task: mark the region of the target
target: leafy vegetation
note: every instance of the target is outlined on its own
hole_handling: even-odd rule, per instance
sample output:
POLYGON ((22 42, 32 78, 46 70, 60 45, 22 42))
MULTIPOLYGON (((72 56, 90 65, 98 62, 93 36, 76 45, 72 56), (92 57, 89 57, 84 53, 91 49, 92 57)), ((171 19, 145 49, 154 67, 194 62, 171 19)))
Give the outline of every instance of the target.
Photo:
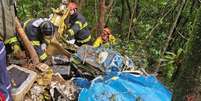
MULTIPOLYGON (((170 88, 174 81, 172 77, 175 71, 179 67, 183 57, 183 53, 186 47, 186 44, 189 38, 196 12, 198 7, 199 1, 192 0, 112 0, 113 2, 110 8, 106 10, 105 20, 106 24, 110 26, 114 34, 117 38, 118 42, 113 48, 117 50, 123 54, 130 56, 135 62, 136 66, 141 67, 155 71, 156 68, 160 68, 159 73, 162 73, 162 81, 166 83, 170 88)), ((30 18, 43 17, 48 17, 51 13, 51 8, 57 8, 61 2, 60 0, 18 0, 18 4, 17 8, 18 14, 22 21, 24 21, 30 18)), ((84 1, 81 8, 80 7, 80 12, 85 16, 89 24, 89 28, 92 29, 97 25, 98 17, 98 6, 99 0, 77 0, 78 3, 84 1)), ((111 0, 107 0, 106 5, 110 3, 111 0)))

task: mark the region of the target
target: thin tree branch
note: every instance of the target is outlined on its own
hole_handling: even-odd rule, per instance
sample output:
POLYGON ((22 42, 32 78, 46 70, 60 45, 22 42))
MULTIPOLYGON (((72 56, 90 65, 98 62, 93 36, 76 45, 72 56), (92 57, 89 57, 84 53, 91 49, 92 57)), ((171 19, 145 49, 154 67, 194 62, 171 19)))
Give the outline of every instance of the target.
MULTIPOLYGON (((170 34, 169 34, 167 39, 165 43, 165 45, 162 51, 161 52, 160 58, 163 57, 164 57, 164 53, 165 53, 169 45, 170 40, 172 39, 172 35, 176 27, 181 14, 181 12, 182 12, 186 2, 186 0, 182 0, 182 3, 180 7, 175 20, 173 24, 173 25, 170 30, 170 34)), ((158 72, 160 68, 161 61, 159 59, 159 66, 156 68, 155 73, 159 73, 158 72)))
POLYGON ((183 39, 187 40, 187 39, 183 34, 182 36, 181 32, 177 31, 177 32, 183 39))
POLYGON ((145 38, 143 43, 139 45, 139 46, 135 52, 134 55, 136 55, 136 54, 140 49, 148 40, 148 37, 149 39, 151 35, 152 35, 156 28, 158 28, 159 25, 162 24, 163 21, 166 16, 171 12, 173 8, 170 9, 162 16, 158 22, 152 29, 149 33, 145 38))
POLYGON ((136 15, 137 6, 138 2, 138 0, 135 0, 135 3, 134 8, 132 12, 132 14, 130 18, 130 21, 128 34, 127 39, 129 40, 131 32, 131 29, 134 22, 133 23, 133 19, 137 18, 136 17, 135 15, 136 15))
POLYGON ((182 0, 182 3, 178 12, 175 20, 172 27, 171 28, 167 39, 165 43, 165 45, 163 49, 162 54, 164 54, 167 49, 168 46, 171 39, 173 33, 177 25, 179 19, 182 11, 186 2, 186 0, 182 0))
POLYGON ((109 4, 106 6, 106 9, 110 9, 112 7, 114 0, 110 0, 109 4))
POLYGON ((112 8, 115 6, 116 2, 115 1, 111 7, 110 7, 108 15, 107 13, 106 22, 106 26, 108 24, 109 20, 110 17, 113 10, 112 8))
POLYGON ((126 0, 126 3, 128 8, 129 14, 129 15, 130 20, 132 16, 131 12, 132 13, 130 5, 129 0, 126 0))

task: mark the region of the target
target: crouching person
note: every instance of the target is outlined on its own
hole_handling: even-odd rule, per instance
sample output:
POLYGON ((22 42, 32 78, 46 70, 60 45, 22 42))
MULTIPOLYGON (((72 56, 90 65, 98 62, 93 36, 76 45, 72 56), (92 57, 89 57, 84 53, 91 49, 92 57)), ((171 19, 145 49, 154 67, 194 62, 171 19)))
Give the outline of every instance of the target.
POLYGON ((105 26, 102 33, 101 34, 95 41, 93 44, 93 48, 94 46, 96 48, 101 46, 108 47, 112 44, 112 45, 116 43, 116 38, 113 36, 111 31, 108 26, 105 26))
POLYGON ((47 48, 43 47, 47 45, 47 40, 50 40, 53 36, 55 31, 55 27, 54 26, 50 21, 45 19, 40 18, 38 19, 32 19, 25 22, 23 26, 28 38, 29 38, 29 39, 34 47, 39 57, 40 61, 44 62, 48 58, 47 54, 45 50, 47 48))

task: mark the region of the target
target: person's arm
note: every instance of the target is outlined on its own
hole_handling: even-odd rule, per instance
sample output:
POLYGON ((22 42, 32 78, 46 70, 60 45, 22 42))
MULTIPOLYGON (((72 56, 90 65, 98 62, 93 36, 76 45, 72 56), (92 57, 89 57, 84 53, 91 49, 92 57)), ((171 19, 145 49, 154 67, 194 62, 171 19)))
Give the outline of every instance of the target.
POLYGON ((111 44, 115 44, 116 42, 116 38, 112 35, 109 36, 109 41, 111 44))
POLYGON ((68 32, 69 36, 74 36, 77 32, 81 30, 82 23, 80 21, 76 21, 75 24, 70 27, 67 32, 68 32))
POLYGON ((42 49, 40 41, 34 40, 36 41, 31 41, 33 46, 34 46, 35 49, 39 57, 40 61, 44 61, 47 60, 48 56, 46 52, 44 52, 46 51, 42 49))
MULTIPOLYGON (((69 38, 70 37, 71 37, 78 33, 79 31, 86 27, 87 27, 88 24, 87 23, 85 19, 82 15, 78 14, 76 19, 77 19, 74 23, 74 24, 69 26, 69 28, 68 28, 66 33, 63 34, 66 34, 67 33, 69 38)), ((67 25, 68 25, 68 21, 64 23, 66 24, 67 25)), ((72 20, 74 19, 69 19, 72 20)))
POLYGON ((21 49, 19 41, 17 37, 17 33, 14 33, 13 36, 12 36, 4 41, 5 45, 6 45, 10 46, 12 50, 11 49, 12 53, 16 56, 20 54, 19 53, 21 52, 21 49))
POLYGON ((93 47, 96 48, 100 46, 103 42, 101 38, 102 37, 98 37, 93 44, 93 47))

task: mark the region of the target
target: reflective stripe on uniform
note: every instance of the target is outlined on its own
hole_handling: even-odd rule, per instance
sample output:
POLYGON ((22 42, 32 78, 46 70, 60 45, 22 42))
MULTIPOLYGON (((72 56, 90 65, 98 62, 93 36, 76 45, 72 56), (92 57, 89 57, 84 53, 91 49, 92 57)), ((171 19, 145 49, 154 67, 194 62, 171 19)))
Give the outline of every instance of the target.
POLYGON ((9 95, 6 99, 6 101, 10 101, 10 97, 9 95))
POLYGON ((103 43, 103 41, 101 37, 98 37, 93 44, 93 47, 97 48, 98 47, 103 43))
POLYGON ((42 53, 44 54, 40 55, 40 59, 43 60, 44 60, 48 57, 46 53, 42 53))
POLYGON ((5 48, 5 46, 3 46, 3 47, 0 51, 0 55, 4 52, 5 48))
POLYGON ((3 38, 0 33, 0 41, 3 41, 3 38))
POLYGON ((10 38, 6 40, 5 39, 5 44, 11 44, 18 41, 17 38, 18 37, 13 37, 11 38, 10 38))
POLYGON ((86 22, 82 27, 81 29, 85 28, 86 26, 87 28, 88 23, 86 22))
POLYGON ((89 35, 86 39, 82 40, 78 40, 77 42, 81 43, 85 43, 91 40, 91 35, 89 35))
POLYGON ((75 24, 78 24, 81 30, 86 27, 87 27, 88 23, 87 22, 84 24, 83 25, 80 21, 76 21, 75 24))
POLYGON ((75 24, 78 24, 81 30, 82 26, 82 23, 80 21, 76 21, 75 24))
POLYGON ((73 30, 71 29, 68 30, 68 31, 72 37, 74 34, 75 34, 73 30))
POLYGON ((30 20, 25 21, 23 27, 24 30, 27 25, 32 19, 28 19, 30 20))
POLYGON ((32 45, 35 46, 39 46, 40 45, 40 41, 31 41, 32 45))
MULTIPOLYGON (((86 28, 88 24, 86 22, 83 26, 82 23, 79 21, 74 22, 79 25, 80 29, 81 30, 85 28, 85 26, 86 28)), ((76 33, 72 30, 74 29, 69 29, 68 31, 71 36, 72 36, 76 33)))
POLYGON ((11 84, 9 84, 6 88, 7 90, 11 89, 11 84))
POLYGON ((116 42, 116 40, 114 36, 113 35, 109 35, 109 41, 111 44, 115 44, 116 42))

